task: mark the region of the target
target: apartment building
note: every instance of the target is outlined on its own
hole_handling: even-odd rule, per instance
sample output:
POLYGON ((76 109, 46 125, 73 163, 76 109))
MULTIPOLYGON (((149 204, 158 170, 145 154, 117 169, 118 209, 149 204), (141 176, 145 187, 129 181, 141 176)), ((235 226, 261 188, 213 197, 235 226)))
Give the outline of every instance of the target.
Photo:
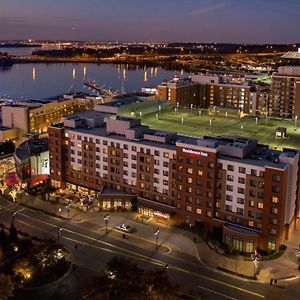
POLYGON ((171 104, 171 105, 185 107, 189 107, 191 106, 203 108, 207 107, 206 98, 206 86, 192 81, 191 79, 180 79, 176 75, 174 78, 168 81, 164 81, 161 85, 158 85, 157 89, 157 93, 158 99, 164 100, 168 100, 171 104))
POLYGON ((271 116, 283 118, 294 118, 300 116, 300 66, 283 66, 278 68, 278 72, 274 73, 272 76, 271 95, 269 103, 269 115, 271 116))
POLYGON ((137 206, 139 212, 145 215, 172 221, 178 224, 185 223, 198 226, 220 238, 235 250, 252 253, 256 247, 267 250, 278 249, 294 230, 299 212, 299 151, 294 150, 274 151, 254 140, 240 137, 205 137, 200 139, 179 135, 175 133, 151 129, 141 124, 140 120, 135 118, 127 118, 105 113, 99 107, 99 111, 84 112, 65 118, 64 123, 49 127, 50 178, 53 187, 74 189, 82 193, 92 193, 96 195, 102 210, 121 206, 130 207, 130 202, 137 206), (112 192, 109 195, 103 191, 108 189, 112 192))
MULTIPOLYGON (((202 75, 194 75, 187 79, 180 79, 176 76, 171 80, 158 85, 158 99, 167 100, 173 105, 178 105, 182 107, 191 107, 191 105, 201 108, 214 107, 216 106, 224 108, 240 110, 247 114, 252 113, 252 107, 255 103, 252 104, 250 95, 251 89, 247 81, 239 80, 229 80, 228 78, 214 75, 200 74, 202 75)), ((257 99, 254 97, 253 101, 257 99)))

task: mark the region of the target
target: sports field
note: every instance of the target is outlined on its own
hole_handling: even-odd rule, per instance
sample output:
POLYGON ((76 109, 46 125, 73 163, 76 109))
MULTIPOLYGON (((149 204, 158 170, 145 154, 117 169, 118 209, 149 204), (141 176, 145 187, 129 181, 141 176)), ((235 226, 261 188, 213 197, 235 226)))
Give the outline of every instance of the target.
MULTIPOLYGON (((142 107, 139 107, 140 112, 142 112, 142 123, 153 128, 176 132, 187 135, 200 137, 206 135, 220 135, 243 136, 257 139, 260 143, 270 145, 271 148, 282 149, 283 147, 290 148, 300 149, 300 120, 295 123, 295 120, 283 120, 261 117, 258 118, 257 125, 255 117, 246 117, 242 118, 231 116, 208 115, 207 110, 202 110, 199 114, 199 110, 179 109, 176 113, 174 108, 164 106, 158 114, 158 111, 149 113, 143 111, 142 107), (287 128, 287 138, 276 138, 275 134, 277 127, 283 127, 287 128)), ((128 111, 123 113, 128 116, 138 116, 139 112, 128 111)))

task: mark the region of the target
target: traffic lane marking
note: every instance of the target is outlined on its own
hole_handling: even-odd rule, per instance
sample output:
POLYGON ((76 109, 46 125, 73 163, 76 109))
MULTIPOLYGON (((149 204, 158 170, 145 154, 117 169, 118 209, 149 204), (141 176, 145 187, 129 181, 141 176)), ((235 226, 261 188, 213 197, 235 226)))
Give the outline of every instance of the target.
POLYGON ((232 297, 218 292, 204 287, 203 286, 199 286, 197 287, 203 290, 208 291, 208 292, 216 294, 228 299, 234 300, 238 300, 239 299, 235 298, 232 297))
MULTIPOLYGON (((139 259, 144 260, 148 262, 154 263, 159 265, 162 266, 166 265, 166 263, 160 260, 151 258, 142 254, 111 244, 100 240, 74 231, 63 227, 63 231, 66 231, 70 233, 93 241, 99 243, 106 245, 106 246, 120 250, 129 254, 131 254, 127 256, 133 255, 136 259, 138 257, 139 259)), ((169 264, 169 268, 188 274, 193 275, 199 278, 208 280, 217 284, 225 286, 242 292, 247 293, 260 298, 265 298, 264 295, 259 294, 234 285, 232 284, 226 283, 220 280, 214 278, 199 274, 193 271, 188 270, 174 265, 169 264)), ((45 224, 52 227, 57 227, 57 225, 54 225, 48 222, 40 220, 41 219, 34 219, 37 221, 45 224)), ((20 215, 27 217, 28 216, 21 213, 20 215)))

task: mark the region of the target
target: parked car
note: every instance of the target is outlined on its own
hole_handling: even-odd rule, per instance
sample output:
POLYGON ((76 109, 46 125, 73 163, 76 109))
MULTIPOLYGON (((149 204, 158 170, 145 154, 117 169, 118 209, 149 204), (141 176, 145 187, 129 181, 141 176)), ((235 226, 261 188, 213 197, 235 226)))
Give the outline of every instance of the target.
POLYGON ((132 232, 132 228, 129 226, 124 224, 120 224, 116 226, 115 229, 120 231, 129 233, 132 232))

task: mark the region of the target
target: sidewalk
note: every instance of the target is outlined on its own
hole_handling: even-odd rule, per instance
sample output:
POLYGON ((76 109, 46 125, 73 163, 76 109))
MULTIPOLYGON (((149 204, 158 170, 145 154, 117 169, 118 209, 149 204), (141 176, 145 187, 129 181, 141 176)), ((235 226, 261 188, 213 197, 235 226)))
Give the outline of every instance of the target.
MULTIPOLYGON (((137 213, 113 212, 111 215, 110 226, 113 227, 118 223, 123 222, 141 228, 136 234, 139 235, 151 236, 154 227, 162 229, 160 235, 160 240, 167 245, 168 243, 176 246, 175 248, 179 249, 184 252, 196 256, 198 260, 205 264, 208 268, 213 269, 226 270, 230 273, 234 273, 239 274, 247 278, 254 277, 254 263, 250 260, 234 259, 219 254, 209 247, 206 242, 202 241, 197 237, 195 245, 192 240, 197 236, 189 231, 158 223, 151 219, 143 222, 137 219, 137 213)), ((260 261, 258 267, 256 277, 259 282, 269 283, 272 278, 280 281, 287 280, 300 279, 300 272, 298 269, 298 254, 300 239, 300 223, 291 238, 285 243, 287 248, 283 255, 277 259, 264 261, 260 261)), ((91 222, 99 225, 103 223, 102 212, 81 212, 71 207, 69 209, 60 204, 56 204, 51 202, 37 199, 35 197, 22 195, 18 200, 18 203, 44 211, 62 218, 69 219, 76 223, 85 222, 91 222)))
MULTIPOLYGON (((300 225, 298 228, 293 234, 291 238, 285 243, 287 248, 282 256, 276 259, 263 261, 259 262, 258 268, 256 276, 259 282, 269 283, 272 278, 281 281, 287 281, 296 279, 300 279, 300 272, 298 269, 298 250, 300 238, 300 225)), ((204 242, 200 242, 196 244, 201 259, 209 268, 224 269, 231 273, 235 273, 249 277, 254 277, 254 265, 253 261, 248 261, 240 259, 235 259, 220 255, 213 250, 204 242)))

